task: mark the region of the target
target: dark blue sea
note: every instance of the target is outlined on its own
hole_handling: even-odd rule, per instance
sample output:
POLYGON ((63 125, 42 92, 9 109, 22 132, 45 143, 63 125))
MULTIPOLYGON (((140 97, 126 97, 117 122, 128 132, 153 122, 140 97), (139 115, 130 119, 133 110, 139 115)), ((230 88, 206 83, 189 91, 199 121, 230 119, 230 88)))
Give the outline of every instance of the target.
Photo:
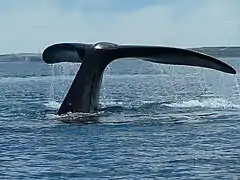
POLYGON ((237 75, 230 75, 210 69, 193 67, 164 65, 155 64, 138 60, 120 60, 112 63, 105 71, 100 99, 100 110, 93 114, 70 114, 60 117, 56 115, 58 109, 78 69, 81 64, 64 63, 56 65, 47 65, 40 61, 22 61, 0 62, 0 180, 41 179, 47 180, 72 179, 212 179, 229 179, 236 180, 240 179, 240 93, 239 84, 240 58, 221 59, 233 66, 237 71, 237 75))

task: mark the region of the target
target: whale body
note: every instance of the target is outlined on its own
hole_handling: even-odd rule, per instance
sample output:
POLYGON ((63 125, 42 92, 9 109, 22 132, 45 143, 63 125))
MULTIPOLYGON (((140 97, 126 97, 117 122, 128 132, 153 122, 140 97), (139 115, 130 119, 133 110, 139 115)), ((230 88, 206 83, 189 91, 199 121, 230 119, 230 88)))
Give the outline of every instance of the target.
POLYGON ((99 91, 100 91, 103 73, 108 64, 117 59, 128 58, 140 59, 151 62, 158 63, 177 65, 197 66, 214 69, 225 73, 236 74, 236 71, 229 65, 215 58, 208 55, 193 51, 179 48, 159 46, 148 46, 126 45, 120 45, 108 42, 100 42, 95 44, 71 43, 65 43, 53 44, 45 49, 42 55, 43 61, 49 64, 64 62, 74 62, 81 63, 81 65, 57 113, 58 115, 65 114, 69 112, 77 112, 90 113, 96 111, 98 108, 99 91))

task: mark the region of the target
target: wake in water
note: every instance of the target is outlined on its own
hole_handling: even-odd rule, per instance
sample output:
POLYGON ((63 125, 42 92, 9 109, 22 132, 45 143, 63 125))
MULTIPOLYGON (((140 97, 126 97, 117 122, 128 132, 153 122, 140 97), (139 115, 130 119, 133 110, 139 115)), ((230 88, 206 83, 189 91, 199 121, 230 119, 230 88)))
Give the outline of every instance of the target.
MULTIPOLYGON (((136 109, 145 107, 147 110, 149 107, 158 106, 162 107, 181 108, 193 108, 198 107, 202 108, 221 109, 240 109, 240 105, 235 104, 232 102, 228 100, 219 98, 206 98, 208 99, 197 100, 193 100, 169 103, 161 103, 150 101, 142 101, 141 105, 135 106, 128 106, 122 102, 119 102, 109 101, 103 104, 101 104, 101 106, 100 110, 105 109, 109 109, 118 107, 120 108, 127 109, 132 108, 136 109)), ((44 105, 49 108, 56 109, 56 110, 60 107, 61 103, 59 102, 54 101, 50 101, 44 104, 44 105)))
MULTIPOLYGON (((199 110, 209 109, 216 110, 236 109, 240 109, 240 105, 235 104, 229 100, 218 98, 205 98, 207 99, 197 100, 180 101, 178 102, 161 103, 150 101, 142 101, 142 103, 133 105, 124 104, 123 102, 118 102, 108 101, 101 105, 101 107, 98 112, 92 113, 68 113, 64 115, 59 116, 54 114, 48 114, 47 116, 48 118, 67 123, 76 122, 85 124, 94 123, 98 123, 100 122, 99 118, 107 119, 110 117, 110 120, 107 120, 108 123, 112 123, 115 122, 120 123, 129 121, 130 120, 125 121, 126 118, 121 118, 121 122, 111 119, 111 117, 121 116, 122 115, 125 117, 138 117, 139 120, 140 117, 150 113, 154 115, 163 113, 166 119, 166 116, 172 117, 172 114, 170 112, 167 116, 165 111, 178 110, 182 110, 186 109, 187 110, 192 109, 196 110, 196 108, 199 110)), ((44 104, 46 107, 51 109, 55 111, 60 107, 61 103, 54 101, 50 101, 44 104)), ((103 120, 105 123, 107 121, 103 120)), ((187 112, 181 111, 185 113, 187 112)))
MULTIPOLYGON (((47 118, 52 119, 57 121, 61 121, 67 123, 71 123, 76 122, 84 124, 95 123, 99 122, 98 118, 101 113, 100 112, 92 113, 82 113, 76 112, 78 113, 73 113, 69 112, 69 113, 63 115, 51 114, 47 114, 47 118)), ((44 104, 44 105, 52 110, 58 111, 57 110, 61 105, 61 103, 59 102, 54 101, 50 101, 44 104)))
POLYGON ((163 104, 169 107, 176 108, 193 108, 197 107, 204 108, 221 109, 240 109, 240 105, 237 105, 233 103, 232 102, 225 99, 217 98, 206 98, 208 99, 198 100, 193 100, 178 102, 177 103, 163 104))
POLYGON ((182 67, 175 67, 164 65, 157 65, 154 69, 151 64, 142 64, 139 61, 139 67, 124 65, 123 69, 120 68, 121 64, 111 64, 105 73, 103 80, 103 95, 100 100, 101 105, 99 111, 93 114, 77 113, 69 113, 63 116, 56 116, 57 111, 61 104, 61 100, 68 88, 79 66, 74 66, 73 64, 53 65, 50 81, 49 77, 41 77, 51 84, 50 87, 49 99, 54 99, 44 104, 49 114, 46 116, 51 119, 62 120, 68 122, 73 122, 80 118, 81 120, 89 118, 97 119, 102 121, 115 122, 131 121, 134 117, 136 121, 144 117, 151 117, 156 116, 156 119, 160 117, 167 119, 174 116, 181 116, 188 111, 190 117, 194 113, 199 114, 217 112, 227 113, 225 110, 236 110, 240 109, 240 102, 238 102, 239 92, 238 83, 234 77, 208 70, 196 68, 182 67), (138 82, 141 78, 141 83, 138 82))

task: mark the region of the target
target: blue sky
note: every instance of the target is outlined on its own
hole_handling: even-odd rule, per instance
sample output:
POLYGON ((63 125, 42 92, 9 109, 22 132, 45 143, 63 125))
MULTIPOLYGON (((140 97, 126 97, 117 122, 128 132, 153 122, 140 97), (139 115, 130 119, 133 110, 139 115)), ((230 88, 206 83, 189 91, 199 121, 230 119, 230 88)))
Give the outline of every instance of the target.
POLYGON ((145 44, 184 47, 231 45, 233 46, 240 45, 240 0, 145 0, 70 0, 43 0, 39 1, 27 0, 0 0, 0 21, 1 25, 0 38, 0 54, 8 53, 29 52, 42 52, 45 47, 51 44, 59 42, 89 42, 94 43, 100 41, 112 41, 116 43, 129 44, 145 44))

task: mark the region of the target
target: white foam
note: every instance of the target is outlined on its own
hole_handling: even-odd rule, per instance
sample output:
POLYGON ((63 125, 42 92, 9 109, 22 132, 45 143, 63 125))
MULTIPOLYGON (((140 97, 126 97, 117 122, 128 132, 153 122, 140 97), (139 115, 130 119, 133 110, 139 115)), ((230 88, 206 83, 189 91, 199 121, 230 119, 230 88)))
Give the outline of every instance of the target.
POLYGON ((233 104, 232 102, 224 99, 216 98, 207 98, 209 99, 200 100, 202 101, 197 100, 193 100, 185 101, 175 103, 167 104, 163 104, 169 107, 184 108, 191 108, 198 107, 207 108, 205 107, 212 108, 220 108, 227 109, 231 108, 238 109, 240 108, 240 105, 233 104))
POLYGON ((46 117, 49 119, 56 119, 60 118, 60 116, 55 114, 46 114, 46 117))
POLYGON ((59 120, 65 122, 69 123, 72 122, 85 123, 90 122, 94 122, 94 117, 96 117, 100 114, 102 113, 73 113, 69 112, 67 113, 62 115, 48 114, 47 113, 47 118, 54 120, 58 122, 59 120))
POLYGON ((120 101, 114 100, 116 101, 112 100, 107 100, 101 99, 101 101, 100 102, 102 107, 117 106, 123 106, 124 104, 125 103, 120 101))

